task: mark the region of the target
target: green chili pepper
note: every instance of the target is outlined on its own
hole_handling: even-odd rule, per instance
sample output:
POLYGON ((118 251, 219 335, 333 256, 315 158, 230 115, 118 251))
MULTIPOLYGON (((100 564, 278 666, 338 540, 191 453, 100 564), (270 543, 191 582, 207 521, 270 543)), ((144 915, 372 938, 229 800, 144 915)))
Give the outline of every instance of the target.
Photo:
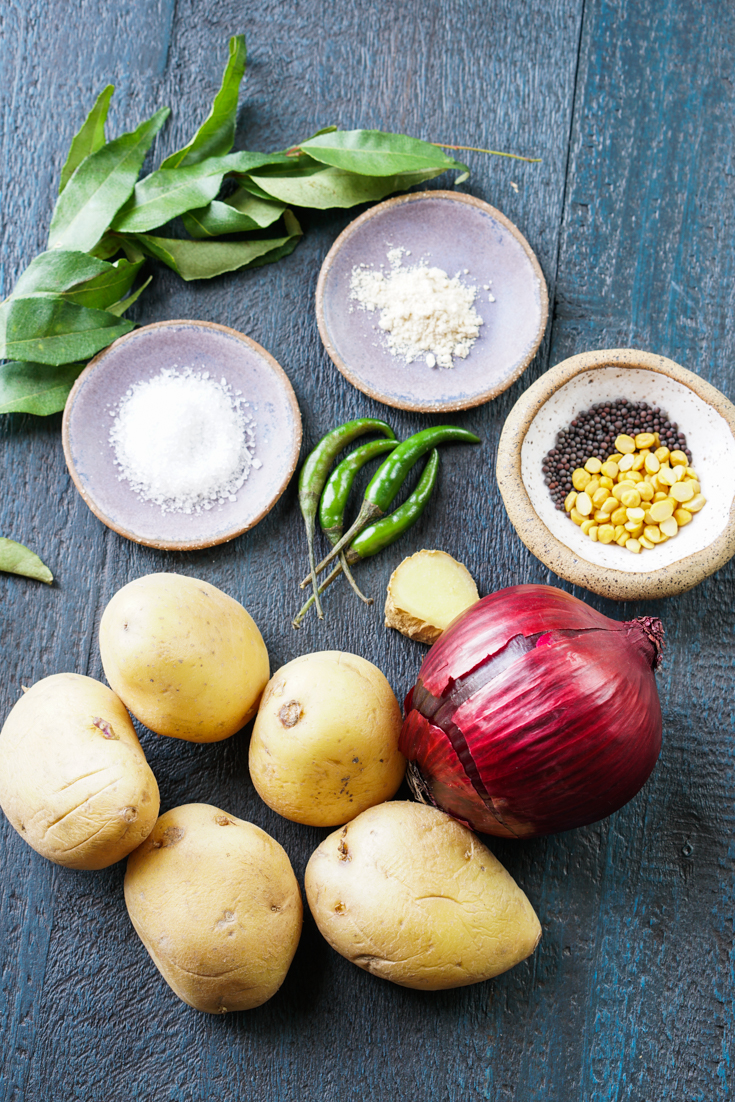
POLYGON ((313 546, 315 519, 321 493, 330 470, 339 452, 356 438, 369 432, 378 432, 391 439, 395 439, 395 434, 388 424, 380 419, 370 418, 360 418, 343 424, 325 435, 308 456, 301 470, 299 478, 299 503, 305 525, 309 555, 310 577, 314 591, 319 619, 324 618, 319 600, 313 546))
MULTIPOLYGON (((332 545, 338 543, 344 531, 344 514, 348 498, 357 473, 370 460, 397 447, 399 441, 382 439, 363 445, 350 454, 335 467, 326 482, 319 506, 319 517, 321 528, 332 545)), ((372 603, 372 599, 364 596, 355 582, 344 552, 340 551, 339 556, 345 576, 358 597, 366 603, 372 603)))
MULTIPOLYGON (((417 521, 424 511, 436 483, 439 464, 439 452, 435 447, 431 453, 417 486, 402 505, 389 515, 367 526, 353 541, 345 555, 349 564, 353 564, 365 558, 373 556, 394 542, 417 521)), ((318 587, 318 592, 323 592, 344 569, 341 560, 318 587)), ((295 629, 299 628, 303 619, 316 597, 314 592, 309 598, 292 622, 295 629)))
MULTIPOLYGON (((330 552, 315 569, 315 574, 320 573, 339 553, 347 545, 351 543, 367 524, 384 516, 398 492, 409 471, 423 454, 439 444, 452 442, 479 443, 479 437, 465 429, 452 426, 438 426, 418 432, 401 443, 387 458, 378 470, 366 489, 362 506, 355 521, 330 552)), ((314 581, 311 574, 300 583, 302 588, 314 581)))
POLYGON ((402 505, 390 514, 370 524, 361 531, 351 543, 347 556, 350 563, 373 556, 394 542, 407 530, 414 525, 423 513, 435 487, 439 466, 439 451, 433 448, 417 486, 402 505))

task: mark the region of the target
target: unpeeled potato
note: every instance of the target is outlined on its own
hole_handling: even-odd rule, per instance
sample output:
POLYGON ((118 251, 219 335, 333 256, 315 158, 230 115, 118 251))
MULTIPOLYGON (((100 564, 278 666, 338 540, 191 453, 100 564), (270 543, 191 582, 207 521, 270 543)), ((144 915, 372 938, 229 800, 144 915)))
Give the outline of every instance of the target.
POLYGON ((159 811, 159 790, 124 705, 109 688, 90 678, 72 673, 60 673, 36 682, 14 706, 0 732, 0 805, 13 826, 36 851, 56 863, 75 869, 102 869, 123 858, 149 835, 159 811))
POLYGON ((281 846, 260 828, 208 804, 187 804, 162 814, 149 838, 128 859, 124 888, 127 908, 134 927, 163 977, 183 1001, 204 1012, 221 1013, 258 1007, 276 993, 285 978, 299 940, 302 922, 301 894, 287 855, 281 846))
POLYGON ((388 681, 376 666, 357 655, 329 650, 300 656, 277 671, 266 688, 253 729, 249 754, 249 768, 254 785, 265 803, 284 817, 306 825, 331 826, 349 821, 366 808, 393 797, 403 778, 407 762, 397 747, 402 722, 400 708, 388 681))
POLYGON ((141 577, 119 590, 106 607, 100 623, 100 650, 105 674, 111 686, 135 717, 156 733, 202 743, 223 740, 240 730, 254 715, 269 675, 269 657, 259 629, 242 605, 209 583, 177 574, 160 573, 141 577))
POLYGON ((370 973, 409 988, 433 990, 463 986, 496 976, 528 957, 536 949, 542 930, 529 901, 500 863, 470 830, 437 809, 415 803, 395 801, 373 807, 325 839, 310 858, 305 875, 306 897, 320 932, 336 951, 370 973))
POLYGON ((444 551, 424 549, 403 560, 392 574, 388 584, 385 608, 385 626, 393 628, 419 642, 432 644, 461 612, 479 600, 477 586, 466 567, 444 551))

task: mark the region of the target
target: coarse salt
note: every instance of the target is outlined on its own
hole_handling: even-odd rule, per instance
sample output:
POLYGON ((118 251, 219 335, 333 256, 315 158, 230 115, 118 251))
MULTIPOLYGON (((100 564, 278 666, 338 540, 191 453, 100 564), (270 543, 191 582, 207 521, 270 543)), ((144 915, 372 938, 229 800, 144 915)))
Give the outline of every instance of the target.
POLYGON ((239 392, 235 393, 223 377, 219 382, 206 371, 172 367, 130 387, 111 416, 115 417, 109 437, 120 473, 118 479, 128 481, 138 496, 159 506, 163 512, 198 513, 233 500, 252 469, 262 466, 255 456, 255 424, 248 410, 248 403, 239 392))
POLYGON ((441 269, 422 263, 409 267, 402 266, 402 259, 409 251, 399 247, 388 250, 389 271, 375 270, 363 265, 353 267, 350 285, 351 297, 369 312, 379 311, 378 327, 386 334, 387 344, 392 354, 410 363, 422 357, 429 367, 452 368, 454 358, 466 358, 479 334, 483 321, 474 308, 476 289, 464 283, 459 274, 451 278, 441 269))

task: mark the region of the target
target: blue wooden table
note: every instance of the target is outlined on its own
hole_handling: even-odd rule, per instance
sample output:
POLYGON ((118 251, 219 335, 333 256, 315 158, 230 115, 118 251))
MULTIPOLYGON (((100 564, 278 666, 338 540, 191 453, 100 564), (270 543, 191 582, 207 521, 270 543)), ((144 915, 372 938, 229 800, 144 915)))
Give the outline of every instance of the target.
MULTIPOLYGON (((361 568, 361 581, 378 599, 397 560, 423 546, 445 548, 469 566, 483 592, 521 582, 558 582, 522 545, 509 525, 493 477, 494 454, 502 424, 516 398, 546 367, 582 350, 629 345, 670 356, 735 398, 733 231, 735 200, 735 7, 720 0, 369 0, 219 0, 5 0, 0 7, 2 248, 3 295, 44 242, 59 174, 72 135, 100 87, 115 82, 110 131, 129 129, 165 102, 175 110, 155 149, 155 162, 189 138, 218 85, 230 33, 248 34, 249 60, 238 127, 239 148, 282 149, 324 125, 379 127, 438 141, 508 150, 543 158, 540 166, 473 155, 467 190, 501 208, 524 232, 544 268, 552 305, 547 336, 532 367, 501 399, 451 419, 480 433, 483 450, 447 452, 433 508, 399 546, 361 568)), ((490 843, 537 908, 545 933, 534 958, 494 981, 436 995, 403 990, 362 972, 330 950, 307 916, 301 946, 280 994, 258 1010, 217 1019, 188 1009, 165 985, 129 924, 122 895, 123 863, 100 873, 72 873, 32 853, 4 819, 0 825, 0 1100, 386 1102, 400 1099, 439 1102, 712 1102, 729 1097, 733 1078, 734 740, 735 567, 731 565, 677 600, 620 607, 576 591, 609 616, 661 615, 669 647, 659 683, 664 713, 664 752, 650 781, 632 803, 602 824, 525 843, 490 843)), ((273 668, 310 649, 345 649, 363 655, 385 670, 400 698, 413 681, 425 649, 382 627, 382 600, 367 610, 335 590, 323 625, 311 620, 298 635, 289 627, 305 553, 293 486, 257 529, 227 545, 198 553, 163 553, 136 546, 104 528, 86 508, 68 477, 60 444, 60 418, 0 417, 0 533, 38 549, 57 576, 54 588, 0 574, 0 718, 4 718, 24 684, 65 669, 102 678, 97 639, 100 612, 117 588, 146 572, 171 570, 206 579, 243 602, 263 630, 273 668)), ((351 388, 332 366, 318 340, 313 293, 321 260, 354 211, 305 216, 306 236, 293 255, 273 267, 188 285, 163 268, 136 309, 136 321, 194 317, 224 323, 250 335, 278 358, 294 385, 304 418, 306 450, 336 422, 386 410, 351 388)), ((209 801, 263 827, 286 847, 298 875, 325 832, 288 823, 262 805, 247 776, 247 732, 206 747, 142 735, 166 808, 189 801, 209 801)), ((439 421, 389 410, 399 435, 439 421)))

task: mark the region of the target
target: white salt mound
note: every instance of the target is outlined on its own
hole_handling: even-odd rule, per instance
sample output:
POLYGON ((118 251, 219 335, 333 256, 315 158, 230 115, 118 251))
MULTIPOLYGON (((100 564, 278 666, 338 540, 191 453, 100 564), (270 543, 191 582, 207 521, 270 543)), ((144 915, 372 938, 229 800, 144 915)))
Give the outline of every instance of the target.
POLYGON ((352 298, 368 311, 380 310, 378 325, 386 334, 388 347, 393 354, 409 363, 423 357, 429 367, 452 368, 454 357, 465 358, 476 340, 483 321, 474 308, 476 289, 462 282, 458 274, 451 279, 445 271, 425 264, 403 267, 401 261, 405 250, 393 248, 387 253, 391 268, 387 273, 360 265, 353 268, 350 286, 352 298))
POLYGON ((188 367, 165 369, 149 380, 132 385, 120 403, 109 435, 121 480, 127 480, 141 499, 159 505, 163 512, 197 513, 232 500, 247 478, 251 468, 261 466, 254 457, 255 425, 247 409, 248 403, 228 385, 225 378, 218 382, 207 371, 197 372, 188 367))

